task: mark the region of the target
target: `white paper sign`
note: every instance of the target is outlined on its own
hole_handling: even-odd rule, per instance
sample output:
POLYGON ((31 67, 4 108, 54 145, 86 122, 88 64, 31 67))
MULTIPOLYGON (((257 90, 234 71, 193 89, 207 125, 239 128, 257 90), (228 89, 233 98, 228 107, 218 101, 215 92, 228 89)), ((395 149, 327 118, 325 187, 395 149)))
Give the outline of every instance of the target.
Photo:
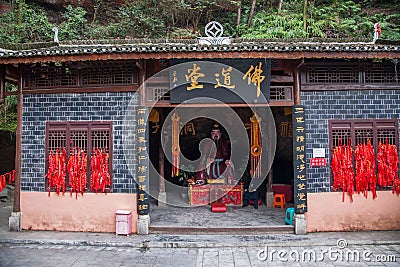
POLYGON ((325 156, 325 148, 313 148, 313 158, 318 158, 322 157, 323 159, 325 156))

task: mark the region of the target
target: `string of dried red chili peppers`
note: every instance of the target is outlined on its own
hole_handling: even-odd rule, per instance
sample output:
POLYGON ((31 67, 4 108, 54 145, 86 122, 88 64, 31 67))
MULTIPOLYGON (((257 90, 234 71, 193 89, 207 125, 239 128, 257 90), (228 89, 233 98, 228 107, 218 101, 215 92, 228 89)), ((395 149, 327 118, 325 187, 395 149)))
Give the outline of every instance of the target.
POLYGON ((2 175, 0 175, 0 193, 6 187, 7 183, 7 178, 8 180, 8 184, 10 184, 14 182, 15 180, 15 170, 11 170, 13 171, 6 173, 2 175))
POLYGON ((93 150, 92 152, 90 166, 91 171, 90 182, 90 190, 96 192, 100 191, 104 193, 107 187, 111 186, 111 178, 109 172, 109 155, 106 151, 105 147, 104 150, 98 148, 93 150))

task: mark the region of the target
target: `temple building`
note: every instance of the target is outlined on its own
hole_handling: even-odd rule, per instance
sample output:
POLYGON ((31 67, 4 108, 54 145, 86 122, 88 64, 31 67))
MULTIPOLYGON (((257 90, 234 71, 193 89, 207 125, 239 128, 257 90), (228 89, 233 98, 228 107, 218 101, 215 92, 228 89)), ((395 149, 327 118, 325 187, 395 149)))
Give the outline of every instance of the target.
MULTIPOLYGON (((192 212, 223 219, 214 228, 244 227, 243 222, 251 216, 252 221, 262 220, 256 227, 276 226, 286 232, 300 233, 325 231, 400 230, 399 130, 400 108, 400 43, 379 40, 375 43, 354 41, 338 42, 331 40, 258 40, 232 39, 208 43, 203 40, 145 40, 84 41, 4 45, 0 49, 0 99, 13 95, 18 95, 18 117, 16 159, 16 187, 14 208, 10 220, 22 229, 39 230, 116 232, 116 211, 131 210, 132 232, 142 234, 173 229, 173 213, 181 217, 192 212), (219 138, 226 140, 229 157, 221 159, 219 164, 206 165, 204 156, 216 155, 210 149, 202 151, 202 147, 215 147, 213 142, 202 142, 203 139, 214 140, 210 134, 218 126, 219 138), (245 190, 254 182, 261 201, 259 208, 243 207, 245 190), (273 208, 275 194, 285 195, 285 208, 273 208), (288 206, 294 208, 293 226, 284 222, 288 206), (219 204, 226 212, 216 213, 210 208, 214 202, 219 204), (6 83, 17 85, 17 91, 6 91, 6 83), (207 176, 201 180, 199 172, 207 176)), ((200 227, 186 218, 185 229, 200 227)), ((251 224, 243 231, 251 231, 251 224)))

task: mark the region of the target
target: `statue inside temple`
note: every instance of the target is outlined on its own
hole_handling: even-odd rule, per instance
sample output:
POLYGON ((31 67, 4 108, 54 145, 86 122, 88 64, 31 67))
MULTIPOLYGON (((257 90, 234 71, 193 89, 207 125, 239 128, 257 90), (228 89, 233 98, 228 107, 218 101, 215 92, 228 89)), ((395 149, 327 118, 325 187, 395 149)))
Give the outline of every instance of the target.
POLYGON ((211 142, 206 148, 203 154, 204 158, 200 161, 202 166, 200 166, 202 170, 198 172, 196 179, 196 184, 205 184, 208 179, 224 179, 232 177, 233 171, 233 165, 230 159, 230 147, 227 140, 222 136, 221 132, 220 123, 214 122, 211 129, 210 136, 214 142, 215 146, 213 146, 211 142))

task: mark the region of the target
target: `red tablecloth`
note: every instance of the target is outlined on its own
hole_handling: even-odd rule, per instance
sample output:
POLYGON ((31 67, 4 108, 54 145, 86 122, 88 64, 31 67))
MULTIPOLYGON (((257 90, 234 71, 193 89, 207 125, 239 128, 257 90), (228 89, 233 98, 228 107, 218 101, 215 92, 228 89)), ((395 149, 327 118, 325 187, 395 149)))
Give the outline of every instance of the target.
POLYGON ((241 206, 243 203, 243 185, 238 185, 234 186, 228 185, 206 184, 208 185, 197 186, 189 185, 189 199, 191 205, 202 205, 207 204, 216 200, 216 196, 222 197, 221 202, 227 205, 236 205, 241 206))

